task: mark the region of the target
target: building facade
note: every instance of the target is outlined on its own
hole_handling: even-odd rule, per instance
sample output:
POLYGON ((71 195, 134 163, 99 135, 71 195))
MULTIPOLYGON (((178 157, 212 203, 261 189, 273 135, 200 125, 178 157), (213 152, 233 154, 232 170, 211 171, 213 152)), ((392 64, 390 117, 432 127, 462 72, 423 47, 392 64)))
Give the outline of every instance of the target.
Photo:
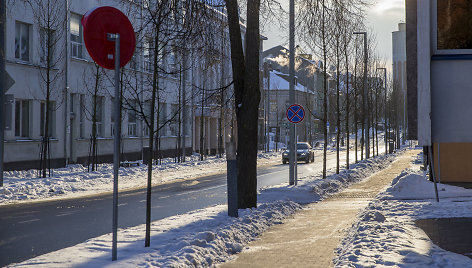
POLYGON ((143 147, 147 146, 150 134, 147 122, 153 75, 153 54, 159 53, 158 101, 156 105, 158 130, 157 148, 160 157, 177 156, 185 147, 185 155, 200 150, 200 140, 204 143, 203 148, 210 153, 222 148, 234 131, 232 127, 231 101, 227 100, 232 97, 230 55, 228 34, 225 26, 226 14, 217 10, 210 11, 213 15, 211 22, 214 27, 203 27, 218 30, 220 34, 211 48, 190 44, 184 49, 173 44, 171 40, 162 40, 166 45, 157 49, 153 48, 153 40, 147 35, 150 31, 143 27, 146 11, 154 1, 88 1, 70 0, 52 8, 54 25, 45 25, 44 14, 39 13, 40 8, 28 5, 23 1, 16 1, 7 6, 6 37, 6 70, 15 83, 6 93, 5 114, 5 170, 33 168, 39 167, 44 137, 49 136, 48 155, 52 167, 63 166, 68 163, 78 163, 87 164, 92 154, 92 133, 96 134, 96 153, 100 162, 112 161, 114 122, 122 120, 121 161, 142 159, 143 147), (137 44, 133 59, 123 68, 121 77, 122 103, 121 118, 117 119, 112 115, 113 91, 113 71, 98 69, 85 48, 81 18, 89 9, 106 5, 113 6, 123 11, 130 19, 136 32, 137 44), (49 117, 48 135, 44 133, 45 117, 49 117), (224 94, 214 94, 221 88, 225 89, 224 94), (46 109, 49 105, 49 116, 46 116, 46 109))
POLYGON ((417 127, 410 129, 410 136, 416 136, 420 145, 425 146, 427 155, 431 152, 432 157, 427 157, 435 170, 434 175, 440 182, 472 182, 472 173, 469 167, 472 157, 470 153, 472 146, 472 107, 469 101, 472 97, 471 85, 472 79, 468 71, 472 66, 472 38, 469 33, 472 28, 470 24, 471 15, 469 11, 467 1, 461 0, 429 1, 423 0, 408 0, 406 4, 407 12, 407 64, 412 73, 408 73, 408 91, 415 94, 408 94, 409 113, 416 115, 417 127))

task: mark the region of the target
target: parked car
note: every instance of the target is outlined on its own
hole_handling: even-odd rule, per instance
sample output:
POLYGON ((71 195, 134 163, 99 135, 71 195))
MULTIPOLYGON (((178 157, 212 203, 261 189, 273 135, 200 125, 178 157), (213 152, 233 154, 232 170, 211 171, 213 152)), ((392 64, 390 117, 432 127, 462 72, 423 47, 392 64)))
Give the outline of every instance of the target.
MULTIPOLYGON (((314 162, 314 151, 310 145, 309 143, 304 142, 301 142, 297 143, 297 161, 304 161, 305 163, 314 162)), ((288 163, 289 159, 289 151, 287 148, 282 154, 282 160, 283 164, 284 164, 288 163)))

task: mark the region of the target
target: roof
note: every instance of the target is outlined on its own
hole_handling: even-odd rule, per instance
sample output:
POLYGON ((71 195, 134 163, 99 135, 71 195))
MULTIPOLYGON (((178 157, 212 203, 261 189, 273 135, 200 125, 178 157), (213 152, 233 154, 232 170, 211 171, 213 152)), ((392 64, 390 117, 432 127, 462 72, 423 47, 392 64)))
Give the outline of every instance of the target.
MULTIPOLYGON (((288 78, 289 80, 289 75, 276 71, 270 71, 270 86, 269 90, 289 90, 290 84, 289 86, 288 78)), ((312 91, 305 87, 300 84, 296 84, 294 89, 297 91, 302 92, 308 92, 312 93, 312 91)), ((266 81, 265 79, 265 83, 267 83, 266 81)))

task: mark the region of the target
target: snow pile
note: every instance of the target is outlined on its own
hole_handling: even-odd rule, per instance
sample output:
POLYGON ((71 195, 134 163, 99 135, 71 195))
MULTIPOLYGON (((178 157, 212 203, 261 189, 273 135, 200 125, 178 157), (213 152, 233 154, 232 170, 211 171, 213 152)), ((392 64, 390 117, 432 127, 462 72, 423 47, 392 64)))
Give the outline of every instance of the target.
POLYGON ((119 261, 111 262, 111 238, 110 234, 91 239, 75 246, 40 256, 10 267, 22 266, 47 267, 64 267, 64 265, 78 267, 203 267, 211 266, 216 263, 224 261, 242 250, 244 246, 275 224, 280 224, 285 218, 301 208, 298 204, 291 202, 277 202, 269 204, 262 204, 256 209, 239 210, 240 218, 231 218, 227 216, 226 206, 222 205, 212 207, 177 216, 171 217, 152 223, 151 234, 151 248, 144 248, 144 242, 145 224, 119 231, 118 255, 119 261))
POLYGON ((416 171, 406 170, 395 179, 385 193, 379 195, 364 211, 359 214, 359 220, 352 226, 347 235, 337 249, 338 257, 334 261, 335 266, 342 267, 374 267, 383 266, 406 267, 472 267, 472 259, 465 256, 444 250, 433 244, 426 234, 414 224, 419 219, 455 217, 472 217, 472 191, 458 187, 438 184, 440 203, 436 202, 433 183, 426 179, 416 171))
MULTIPOLYGON (((404 170, 392 183, 392 187, 388 188, 386 192, 382 196, 383 199, 403 199, 407 200, 428 199, 435 199, 436 197, 433 184, 425 182, 425 175, 421 175, 417 173, 414 173, 410 170, 404 170), (410 189, 425 189, 422 191, 415 191, 410 189)), ((466 189, 459 187, 454 187, 442 184, 438 184, 438 193, 441 198, 452 197, 472 197, 472 193, 471 190, 466 189)))
POLYGON ((231 218, 227 216, 226 205, 219 205, 168 218, 153 222, 151 229, 151 248, 144 248, 144 225, 120 230, 118 234, 118 261, 111 263, 111 234, 98 237, 72 247, 49 253, 12 266, 30 267, 61 267, 65 266, 86 267, 182 267, 192 266, 201 267, 211 266, 231 259, 233 254, 240 252, 251 241, 275 224, 281 224, 283 220, 301 208, 298 203, 316 202, 355 182, 367 177, 373 173, 389 165, 395 159, 394 155, 369 159, 352 166, 352 170, 333 175, 324 180, 320 180, 321 174, 300 178, 298 186, 278 186, 261 190, 258 197, 259 203, 257 209, 239 210, 239 218, 231 218))
POLYGON ((350 170, 344 170, 337 174, 332 175, 323 180, 320 174, 299 178, 297 186, 280 186, 261 189, 262 194, 259 198, 260 201, 265 202, 269 202, 277 200, 288 200, 302 204, 305 204, 322 200, 335 193, 346 188, 350 185, 366 178, 390 165, 396 158, 396 154, 382 156, 368 159, 352 165, 350 170), (263 193, 269 193, 266 195, 263 193))
MULTIPOLYGON (((37 170, 17 171, 10 171, 4 172, 4 187, 0 187, 0 205, 42 199, 56 199, 77 197, 87 195, 100 193, 111 192, 113 185, 113 164, 100 164, 97 171, 87 172, 87 168, 80 165, 70 165, 64 168, 53 169, 51 177, 45 178, 39 178, 37 170)), ((199 161, 199 156, 191 156, 188 162, 180 163, 174 163, 172 159, 163 159, 162 164, 153 166, 153 185, 174 180, 182 180, 194 178, 201 176, 226 172, 226 162, 225 158, 209 157, 203 161, 199 161)), ((119 170, 119 186, 120 190, 137 188, 146 186, 147 182, 147 165, 142 165, 134 167, 121 167, 119 170)), ((272 152, 258 154, 258 165, 263 165, 275 162, 280 161, 280 152, 272 152)))

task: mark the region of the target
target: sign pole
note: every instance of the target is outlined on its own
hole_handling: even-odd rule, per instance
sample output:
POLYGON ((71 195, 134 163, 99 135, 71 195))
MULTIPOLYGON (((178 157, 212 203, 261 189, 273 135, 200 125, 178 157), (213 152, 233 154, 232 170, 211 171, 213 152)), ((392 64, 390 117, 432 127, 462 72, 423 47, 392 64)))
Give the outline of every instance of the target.
MULTIPOLYGON (((291 104, 295 103, 295 93, 294 89, 295 77, 295 29, 295 18, 294 14, 295 10, 295 5, 294 0, 290 0, 289 15, 289 71, 290 78, 289 89, 289 101, 291 104)), ((295 128, 295 124, 291 124, 290 127, 289 152, 289 185, 294 185, 296 180, 296 170, 295 166, 297 161, 296 158, 297 157, 296 152, 295 128)))
POLYGON ((117 259, 117 236, 118 214, 118 182, 119 160, 120 138, 121 131, 120 108, 120 94, 119 90, 120 74, 120 34, 108 34, 108 39, 115 42, 115 88, 114 111, 115 124, 114 133, 114 148, 113 163, 114 167, 113 196, 113 222, 112 227, 113 231, 112 246, 112 259, 113 261, 117 259))
POLYGON ((304 120, 305 114, 304 108, 298 104, 293 104, 287 108, 286 115, 288 121, 292 123, 290 126, 290 131, 291 129, 290 135, 289 154, 290 176, 289 185, 297 185, 297 157, 296 146, 297 142, 296 129, 296 125, 304 120))

